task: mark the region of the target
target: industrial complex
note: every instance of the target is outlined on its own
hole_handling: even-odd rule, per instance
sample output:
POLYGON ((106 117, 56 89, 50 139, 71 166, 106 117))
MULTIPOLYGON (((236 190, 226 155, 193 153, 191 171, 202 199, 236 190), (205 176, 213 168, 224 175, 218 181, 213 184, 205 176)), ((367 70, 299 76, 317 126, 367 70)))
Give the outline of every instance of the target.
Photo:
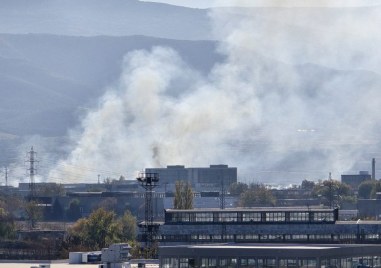
MULTIPOLYGON (((312 187, 295 187, 283 189, 266 189, 276 198, 276 202, 271 205, 245 207, 239 206, 240 196, 229 192, 230 186, 238 184, 237 168, 226 165, 212 165, 200 168, 188 168, 178 165, 165 168, 148 168, 138 176, 136 180, 121 180, 110 183, 78 184, 61 185, 65 193, 61 195, 44 195, 42 189, 56 187, 52 183, 20 183, 18 187, 3 186, 0 190, 7 194, 30 198, 33 189, 33 197, 43 209, 45 217, 64 222, 89 216, 98 204, 108 204, 116 214, 121 214, 127 209, 136 217, 139 229, 137 239, 145 249, 157 247, 159 255, 152 255, 156 260, 134 260, 130 253, 132 249, 129 244, 113 244, 96 252, 70 252, 69 263, 77 265, 87 263, 104 268, 145 267, 188 268, 197 267, 336 267, 379 267, 381 258, 381 222, 377 220, 381 212, 381 194, 377 194, 373 199, 358 199, 355 206, 345 202, 338 203, 339 193, 333 192, 324 197, 312 196, 312 187), (174 208, 174 198, 178 181, 188 182, 192 190, 193 207, 185 209, 174 208), (69 213, 74 199, 78 205, 78 214, 73 215, 69 213), (63 213, 56 213, 60 208, 63 213)), ((357 174, 342 175, 341 180, 355 195, 364 182, 375 181, 375 159, 372 163, 372 175, 364 171, 357 174)), ((20 230, 19 234, 20 239, 31 239, 38 236, 46 236, 65 237, 65 230, 20 230)), ((326 186, 328 190, 332 190, 334 186, 333 180, 329 179, 326 186)))

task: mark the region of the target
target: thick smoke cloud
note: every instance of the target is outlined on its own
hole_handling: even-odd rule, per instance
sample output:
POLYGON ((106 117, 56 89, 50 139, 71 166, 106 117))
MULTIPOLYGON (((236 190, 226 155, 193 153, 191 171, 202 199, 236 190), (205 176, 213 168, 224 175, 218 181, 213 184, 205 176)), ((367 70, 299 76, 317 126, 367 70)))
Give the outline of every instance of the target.
POLYGON ((112 170, 116 173, 133 177, 135 171, 147 167, 160 167, 172 164, 183 164, 187 166, 206 166, 210 164, 223 163, 238 167, 241 179, 248 182, 252 180, 287 184, 299 182, 306 177, 310 179, 325 179, 330 171, 337 177, 342 173, 352 169, 368 169, 368 164, 363 162, 379 155, 379 121, 381 93, 379 89, 381 82, 379 74, 381 36, 379 28, 381 15, 379 8, 265 8, 241 9, 229 8, 217 9, 211 12, 215 37, 220 41, 219 52, 226 56, 226 61, 215 65, 208 76, 204 77, 187 66, 176 52, 169 48, 156 47, 149 51, 136 51, 126 56, 120 81, 108 90, 99 103, 99 107, 89 112, 82 122, 81 128, 73 137, 74 147, 67 159, 61 160, 49 175, 53 177, 68 177, 75 172, 78 177, 94 181, 101 170, 112 170))
POLYGON ((259 138, 255 135, 250 136, 253 143, 262 143, 259 150, 254 151, 262 156, 251 156, 254 174, 256 170, 267 170, 299 171, 295 175, 275 172, 268 175, 277 175, 277 180, 282 182, 282 177, 321 176, 331 171, 337 176, 343 172, 355 168, 369 169, 371 157, 379 156, 378 131, 380 127, 378 120, 380 92, 379 64, 380 60, 380 29, 376 26, 380 21, 380 8, 327 8, 323 6, 330 1, 319 1, 321 8, 289 8, 235 9, 216 10, 213 15, 217 37, 222 40, 220 50, 229 57, 228 68, 240 66, 240 74, 247 74, 246 78, 239 77, 240 81, 245 80, 252 86, 261 105, 261 123, 258 129, 265 138, 259 138), (367 160, 367 165, 355 166, 358 160, 367 160))

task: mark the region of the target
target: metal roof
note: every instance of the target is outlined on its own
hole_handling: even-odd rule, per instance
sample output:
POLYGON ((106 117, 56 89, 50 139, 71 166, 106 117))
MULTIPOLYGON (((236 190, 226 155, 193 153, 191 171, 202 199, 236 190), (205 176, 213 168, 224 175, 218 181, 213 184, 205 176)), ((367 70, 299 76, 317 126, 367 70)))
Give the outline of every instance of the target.
POLYGON ((312 211, 331 212, 335 210, 333 209, 328 208, 308 207, 261 207, 243 208, 239 207, 237 208, 227 208, 223 209, 217 208, 206 208, 184 209, 165 209, 166 212, 186 212, 190 213, 197 212, 281 212, 285 211, 290 212, 301 212, 312 211))

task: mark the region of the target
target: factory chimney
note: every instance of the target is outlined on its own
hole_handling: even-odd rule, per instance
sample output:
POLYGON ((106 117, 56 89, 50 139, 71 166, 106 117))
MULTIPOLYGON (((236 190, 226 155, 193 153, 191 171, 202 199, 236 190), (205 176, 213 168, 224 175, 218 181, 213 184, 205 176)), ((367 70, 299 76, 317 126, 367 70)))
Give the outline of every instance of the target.
POLYGON ((372 161, 372 180, 375 180, 375 158, 373 158, 372 161))

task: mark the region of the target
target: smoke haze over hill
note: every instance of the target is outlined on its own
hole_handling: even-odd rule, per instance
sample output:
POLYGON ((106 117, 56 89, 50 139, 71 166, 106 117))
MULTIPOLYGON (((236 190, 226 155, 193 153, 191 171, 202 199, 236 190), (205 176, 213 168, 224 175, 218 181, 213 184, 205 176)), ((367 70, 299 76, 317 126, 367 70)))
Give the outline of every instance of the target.
MULTIPOLYGON (((183 164, 187 166, 205 166, 215 163, 224 163, 238 167, 241 179, 283 183, 297 182, 306 177, 311 179, 324 178, 332 171, 335 177, 348 170, 369 167, 363 163, 380 155, 380 124, 377 119, 380 112, 381 78, 379 72, 381 36, 379 31, 380 8, 288 8, 218 9, 211 11, 214 35, 219 42, 218 51, 227 59, 213 67, 209 74, 205 75, 190 67, 175 50, 168 47, 159 47, 127 53, 125 57, 121 76, 117 85, 111 86, 100 100, 98 107, 90 111, 82 122, 81 129, 72 137, 73 151, 50 172, 52 177, 66 176, 74 166, 90 167, 94 169, 119 171, 132 177, 135 171, 147 167, 165 166, 171 164, 183 164)), ((96 171, 84 169, 81 178, 96 178, 96 171)))

